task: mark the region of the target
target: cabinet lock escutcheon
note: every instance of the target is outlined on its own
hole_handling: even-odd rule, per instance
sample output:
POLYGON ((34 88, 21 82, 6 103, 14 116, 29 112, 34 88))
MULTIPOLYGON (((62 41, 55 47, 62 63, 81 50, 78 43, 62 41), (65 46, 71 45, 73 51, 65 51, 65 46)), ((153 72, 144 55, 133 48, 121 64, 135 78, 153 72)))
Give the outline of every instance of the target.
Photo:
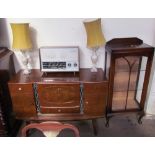
POLYGON ((23 89, 20 87, 17 89, 20 91, 23 89))

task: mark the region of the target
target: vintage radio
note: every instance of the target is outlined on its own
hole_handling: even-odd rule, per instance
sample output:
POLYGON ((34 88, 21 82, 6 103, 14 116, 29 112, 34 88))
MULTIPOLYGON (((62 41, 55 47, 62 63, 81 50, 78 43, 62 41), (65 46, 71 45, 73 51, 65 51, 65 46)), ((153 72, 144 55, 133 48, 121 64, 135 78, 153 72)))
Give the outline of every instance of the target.
POLYGON ((78 72, 79 70, 79 48, 77 47, 41 47, 40 50, 40 65, 41 71, 46 72, 78 72))

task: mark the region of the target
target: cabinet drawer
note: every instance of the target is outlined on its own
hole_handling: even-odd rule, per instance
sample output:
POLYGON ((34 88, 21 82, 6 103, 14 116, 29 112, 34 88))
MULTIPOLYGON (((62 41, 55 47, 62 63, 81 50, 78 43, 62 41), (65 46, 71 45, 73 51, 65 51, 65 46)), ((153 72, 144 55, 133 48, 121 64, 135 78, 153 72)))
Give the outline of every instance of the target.
POLYGON ((36 112, 35 103, 33 89, 32 84, 9 84, 9 87, 12 100, 13 105, 13 109, 15 113, 16 116, 19 117, 25 117, 29 116, 30 117, 36 115, 36 112))

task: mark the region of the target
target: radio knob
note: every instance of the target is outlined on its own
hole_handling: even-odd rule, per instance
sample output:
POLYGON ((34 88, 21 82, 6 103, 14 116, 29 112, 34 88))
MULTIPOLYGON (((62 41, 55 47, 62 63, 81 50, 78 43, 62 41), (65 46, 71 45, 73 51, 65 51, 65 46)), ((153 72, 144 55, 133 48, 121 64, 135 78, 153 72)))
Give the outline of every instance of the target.
POLYGON ((77 63, 74 63, 74 67, 77 67, 77 63))
POLYGON ((68 66, 71 67, 71 63, 68 63, 68 66))

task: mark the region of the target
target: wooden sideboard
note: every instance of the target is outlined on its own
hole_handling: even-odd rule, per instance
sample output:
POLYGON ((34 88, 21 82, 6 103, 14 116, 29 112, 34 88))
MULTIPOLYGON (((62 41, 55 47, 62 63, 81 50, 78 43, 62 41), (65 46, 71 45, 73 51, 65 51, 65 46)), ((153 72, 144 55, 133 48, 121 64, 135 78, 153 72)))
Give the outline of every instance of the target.
POLYGON ((39 69, 33 69, 30 75, 24 75, 21 69, 8 83, 13 104, 14 113, 17 119, 21 119, 29 121, 57 120, 59 121, 72 120, 93 119, 106 116, 106 109, 108 90, 108 82, 104 75, 103 69, 98 69, 98 73, 93 73, 88 69, 82 69, 78 72, 72 73, 53 73, 43 74, 39 69))

